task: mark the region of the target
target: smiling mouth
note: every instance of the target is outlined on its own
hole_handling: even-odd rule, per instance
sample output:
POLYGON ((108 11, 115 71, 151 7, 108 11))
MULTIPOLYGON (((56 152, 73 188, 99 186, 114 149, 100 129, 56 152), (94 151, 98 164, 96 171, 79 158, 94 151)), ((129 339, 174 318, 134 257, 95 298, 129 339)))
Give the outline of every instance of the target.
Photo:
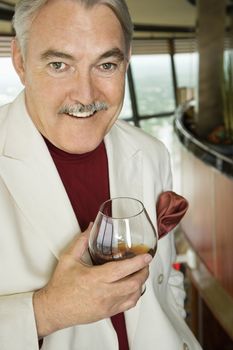
POLYGON ((74 118, 81 119, 85 119, 90 118, 96 114, 98 112, 96 111, 92 112, 85 112, 79 113, 81 112, 77 113, 64 113, 67 115, 74 118))
POLYGON ((93 116, 98 112, 101 111, 106 110, 108 109, 108 105, 104 102, 95 102, 93 103, 88 105, 84 105, 79 103, 75 105, 71 106, 64 106, 59 110, 59 114, 65 114, 71 117, 75 118, 84 119, 89 118, 93 116))

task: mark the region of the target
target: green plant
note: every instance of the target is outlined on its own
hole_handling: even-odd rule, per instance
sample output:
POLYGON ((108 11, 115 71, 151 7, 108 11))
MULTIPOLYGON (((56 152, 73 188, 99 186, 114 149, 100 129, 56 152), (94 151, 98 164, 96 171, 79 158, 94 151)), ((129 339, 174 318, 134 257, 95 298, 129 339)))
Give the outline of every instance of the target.
POLYGON ((223 86, 222 90, 223 94, 224 117, 224 121, 226 137, 229 141, 233 143, 233 49, 224 52, 223 69, 223 86))

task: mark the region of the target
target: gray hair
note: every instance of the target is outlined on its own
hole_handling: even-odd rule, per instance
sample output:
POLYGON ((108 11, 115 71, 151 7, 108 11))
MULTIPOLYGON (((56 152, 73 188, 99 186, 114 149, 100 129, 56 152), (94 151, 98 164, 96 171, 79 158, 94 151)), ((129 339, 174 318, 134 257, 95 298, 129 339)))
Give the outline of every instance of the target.
MULTIPOLYGON (((19 0, 15 8, 15 13, 13 19, 13 26, 15 30, 17 39, 19 43, 23 56, 25 56, 30 28, 34 19, 37 15, 39 11, 49 0, 19 0)), ((97 4, 102 4, 108 6, 114 13, 118 19, 121 24, 123 31, 125 39, 126 49, 129 50, 131 43, 133 32, 133 26, 127 5, 125 0, 74 0, 82 4, 87 8, 90 8, 97 4)))

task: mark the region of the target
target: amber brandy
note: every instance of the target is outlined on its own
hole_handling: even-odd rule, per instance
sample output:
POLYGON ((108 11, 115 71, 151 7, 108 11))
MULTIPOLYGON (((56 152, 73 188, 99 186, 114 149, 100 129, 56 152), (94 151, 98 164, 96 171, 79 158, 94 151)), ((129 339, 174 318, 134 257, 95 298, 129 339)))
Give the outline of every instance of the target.
POLYGON ((120 243, 119 242, 118 247, 112 247, 111 249, 106 247, 95 247, 95 250, 90 250, 90 253, 94 264, 97 265, 101 265, 108 262, 113 261, 122 260, 135 257, 136 255, 148 253, 152 256, 154 256, 156 251, 156 246, 154 249, 150 248, 147 246, 142 244, 129 247, 124 243, 120 243))

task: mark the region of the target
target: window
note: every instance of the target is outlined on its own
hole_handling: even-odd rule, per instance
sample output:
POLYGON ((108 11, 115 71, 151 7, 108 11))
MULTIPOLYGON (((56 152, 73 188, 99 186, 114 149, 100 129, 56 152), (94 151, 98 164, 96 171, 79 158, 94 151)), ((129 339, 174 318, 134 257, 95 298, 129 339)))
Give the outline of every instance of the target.
POLYGON ((20 81, 16 72, 15 71, 11 61, 11 58, 7 57, 0 57, 0 78, 1 76, 0 83, 0 105, 2 105, 11 101, 12 101, 23 88, 23 86, 20 81))
POLYGON ((122 110, 119 117, 121 119, 128 119, 132 118, 132 109, 131 100, 129 92, 128 79, 126 78, 125 94, 124 101, 123 105, 122 110))
POLYGON ((198 72, 198 54, 196 53, 186 53, 182 54, 175 54, 174 58, 175 62, 177 78, 177 84, 179 88, 184 87, 190 87, 192 88, 197 86, 198 72))
POLYGON ((179 104, 181 104, 188 100, 195 99, 196 98, 198 82, 198 74, 199 62, 199 58, 197 53, 178 53, 180 54, 175 54, 174 58, 177 78, 178 100, 179 104))
POLYGON ((175 103, 173 87, 171 67, 171 59, 169 54, 160 54, 158 55, 136 55, 132 56, 131 61, 132 72, 135 85, 135 91, 136 93, 139 116, 152 116, 156 114, 173 112, 175 108, 175 103))

